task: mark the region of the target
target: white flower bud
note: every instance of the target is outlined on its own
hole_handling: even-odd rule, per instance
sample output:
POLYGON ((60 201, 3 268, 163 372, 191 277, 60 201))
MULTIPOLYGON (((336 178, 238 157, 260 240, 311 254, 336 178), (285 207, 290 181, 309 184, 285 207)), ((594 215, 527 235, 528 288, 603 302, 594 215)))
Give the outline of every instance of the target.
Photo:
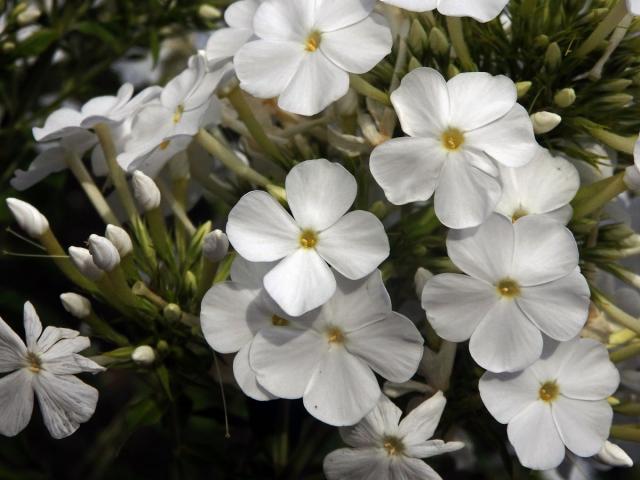
POLYGON ((35 207, 28 203, 14 198, 7 198, 6 202, 12 214, 22 230, 35 239, 40 237, 49 230, 49 223, 45 216, 40 213, 35 207))
POLYGON ((20 26, 24 26, 32 23, 36 21, 41 15, 40 9, 33 5, 29 5, 24 11, 17 15, 17 21, 20 26))
POLYGON ((532 122, 535 134, 542 134, 550 132, 554 129, 560 124, 562 120, 561 116, 554 113, 549 112, 545 111, 541 111, 531 115, 530 118, 532 122))
POLYGON ((86 277, 92 280, 99 280, 106 273, 96 265, 91 254, 87 249, 79 247, 70 247, 68 251, 72 261, 78 270, 86 277))
POLYGON ((632 165, 626 168, 624 178, 624 182, 629 189, 636 192, 640 191, 640 169, 636 165, 632 165))
POLYGON ((606 441, 604 445, 596 457, 599 461, 611 466, 620 467, 633 467, 633 461, 625 451, 619 446, 608 441, 606 441))
POLYGON ((65 310, 73 316, 79 319, 83 319, 89 316, 92 310, 90 301, 85 297, 75 293, 69 292, 60 295, 60 299, 65 310))
POLYGON ((152 347, 146 345, 137 347, 132 353, 131 358, 136 364, 143 366, 148 366, 154 363, 156 356, 155 352, 152 347))
POLYGON ((215 20, 221 17, 221 13, 220 10, 211 5, 205 4, 201 4, 198 9, 198 14, 202 19, 207 20, 215 20))
POLYGON ((566 108, 570 106, 575 102, 576 98, 576 91, 572 88, 564 88, 556 93, 554 97, 554 101, 559 107, 566 108))
POLYGON ((155 182, 149 177, 140 171, 135 171, 132 178, 132 183, 135 197, 138 203, 144 212, 147 212, 159 207, 161 202, 161 194, 155 182))
POLYGON ((93 234, 89 238, 89 250, 93 258, 94 263, 102 270, 109 272, 115 269, 120 263, 120 256, 116 247, 108 238, 93 234))
POLYGON ((414 280, 416 289, 416 293, 419 299, 422 297, 422 293, 426 284, 429 279, 433 277, 433 273, 423 267, 419 267, 416 272, 414 276, 414 280))
POLYGON ((133 246, 132 241, 129 235, 123 228, 113 225, 108 225, 106 228, 105 236, 116 247, 121 258, 126 256, 133 251, 133 246))
POLYGON ((219 229, 216 229, 205 236, 203 244, 203 254, 205 258, 211 262, 218 262, 226 256, 229 248, 229 241, 227 235, 219 229))

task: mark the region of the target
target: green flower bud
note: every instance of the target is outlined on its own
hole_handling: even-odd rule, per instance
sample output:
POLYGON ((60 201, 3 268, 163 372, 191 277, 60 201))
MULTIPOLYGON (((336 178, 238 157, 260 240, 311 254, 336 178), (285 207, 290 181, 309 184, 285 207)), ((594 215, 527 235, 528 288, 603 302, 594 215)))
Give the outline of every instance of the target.
POLYGON ((546 35, 542 34, 535 37, 534 42, 533 41, 535 47, 542 48, 546 48, 549 44, 549 37, 546 35))
POLYGON ((211 5, 206 4, 202 4, 198 9, 198 13, 199 17, 205 20, 215 20, 221 18, 221 14, 220 10, 215 7, 211 5))
POLYGON ((559 66, 562 61, 562 53, 559 46, 556 42, 552 42, 547 48, 545 55, 545 62, 548 69, 552 70, 556 70, 559 66))
POLYGON ((434 27, 431 31, 429 35, 429 45, 431 50, 437 55, 443 55, 449 52, 450 46, 449 42, 447 38, 440 28, 434 27))
POLYGON ((407 43, 411 51, 416 55, 422 57, 424 51, 427 46, 429 41, 429 37, 427 33, 420 22, 416 19, 414 19, 411 25, 407 39, 407 43))
POLYGON ((635 82, 629 79, 617 79, 615 80, 611 80, 603 82, 600 87, 602 90, 614 92, 621 92, 625 90, 635 82))
POLYGON ((164 318, 170 322, 177 322, 180 318, 182 314, 182 310, 178 305, 173 303, 170 303, 165 306, 163 310, 163 314, 164 318))
POLYGON ((412 55, 408 63, 408 70, 409 72, 416 69, 417 68, 419 68, 423 66, 420 61, 415 58, 412 55))
POLYGON ((447 68, 447 78, 452 78, 461 73, 459 69, 454 65, 453 64, 449 64, 449 65, 447 68))
POLYGON ((523 97, 528 93, 532 86, 532 82, 530 81, 521 81, 523 82, 518 82, 516 83, 517 95, 518 99, 523 97))
POLYGON ((621 108, 626 106, 633 102, 634 98, 633 95, 623 93, 614 94, 605 96, 600 99, 601 102, 612 106, 616 108, 621 108))
POLYGON ((576 98, 576 94, 574 88, 565 88, 555 93, 554 100, 555 104, 562 108, 566 108, 570 106, 575 102, 576 98))
POLYGON ((377 218, 382 219, 389 213, 389 210, 386 203, 382 201, 377 201, 373 203, 369 209, 370 212, 374 214, 377 218))

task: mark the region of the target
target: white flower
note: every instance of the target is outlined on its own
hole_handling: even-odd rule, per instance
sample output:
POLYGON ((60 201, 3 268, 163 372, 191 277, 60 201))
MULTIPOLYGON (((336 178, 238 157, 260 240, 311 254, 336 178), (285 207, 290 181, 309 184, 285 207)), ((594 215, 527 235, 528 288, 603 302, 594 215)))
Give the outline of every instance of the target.
POLYGON ((77 110, 65 107, 55 111, 48 116, 43 127, 33 127, 32 132, 34 137, 37 142, 44 142, 56 140, 85 130, 80 125, 82 121, 82 114, 77 110))
POLYGON ((61 302, 65 310, 74 317, 79 319, 83 319, 89 316, 92 310, 91 303, 86 297, 72 292, 68 292, 60 295, 61 302))
POLYGON ((227 255, 229 247, 229 241, 227 235, 219 229, 216 229, 205 236, 203 243, 203 256, 209 261, 214 263, 222 260, 227 255))
POLYGON ((323 467, 328 480, 373 480, 400 479, 441 480, 440 476, 428 465, 420 459, 455 451, 465 447, 461 442, 445 442, 441 440, 428 440, 433 436, 446 404, 446 400, 441 391, 423 402, 400 421, 402 411, 384 395, 381 396, 375 408, 354 427, 340 428, 340 433, 345 443, 356 448, 344 448, 332 452, 325 458, 323 467))
POLYGON ((480 22, 487 22, 497 17, 507 4, 509 0, 475 0, 471 1, 451 0, 381 0, 385 3, 403 8, 410 11, 421 12, 429 11, 437 8, 440 13, 444 15, 456 17, 471 17, 480 22))
POLYGON ((541 359, 522 372, 497 374, 486 372, 481 379, 479 386, 481 397, 488 410, 500 423, 508 424, 507 433, 521 464, 528 468, 543 470, 557 467, 565 457, 565 446, 578 457, 591 457, 600 451, 609 435, 613 414, 607 398, 616 391, 619 381, 618 371, 610 361, 606 348, 596 341, 587 339, 575 339, 564 343, 548 342, 541 359))
POLYGON ((334 274, 327 264, 349 279, 359 279, 371 273, 389 255, 389 244, 382 224, 371 212, 359 211, 347 212, 356 198, 357 184, 353 176, 341 165, 323 159, 304 161, 292 169, 286 177, 286 194, 293 217, 270 195, 262 191, 253 191, 243 196, 230 213, 226 229, 230 242, 239 254, 250 261, 267 262, 281 260, 264 278, 265 289, 288 315, 298 316, 323 304, 332 296, 336 288, 334 274))
POLYGON ((135 171, 132 176, 132 185, 135 198, 144 213, 159 207, 161 203, 161 194, 159 189, 155 182, 151 178, 140 171, 135 171))
POLYGON ((9 209, 21 229, 25 231, 30 236, 37 239, 39 238, 50 229, 48 220, 40 211, 31 204, 15 198, 7 198, 6 202, 9 209))
POLYGON ((569 204, 577 192, 580 186, 580 179, 577 169, 566 159, 552 156, 548 150, 540 149, 538 155, 526 165, 518 168, 500 167, 500 176, 503 192, 495 211, 514 221, 524 216, 532 214, 545 214, 565 224, 572 218, 573 210, 569 204))
POLYGON ((101 366, 77 353, 91 346, 88 337, 80 337, 77 331, 49 326, 43 331, 41 323, 31 303, 27 302, 24 307, 24 326, 26 334, 26 345, 4 321, 0 318, 0 372, 8 374, 0 379, 0 433, 7 436, 15 436, 25 428, 32 415, 35 394, 38 399, 44 422, 51 435, 57 439, 67 437, 76 431, 81 423, 86 422, 94 413, 98 397, 97 390, 81 381, 73 375, 85 372, 96 373, 105 370, 101 366))
POLYGON ((262 283, 263 276, 274 266, 269 263, 254 263, 237 256, 232 265, 230 275, 231 281, 215 284, 203 298, 200 317, 202 330, 206 340, 215 351, 222 353, 236 353, 233 364, 233 370, 236 381, 246 395, 254 399, 263 401, 275 398, 258 383, 255 374, 249 365, 249 354, 255 335, 264 328, 277 328, 295 323, 295 319, 283 312, 264 290, 262 283))
POLYGON ((540 111, 535 113, 530 116, 531 122, 532 122, 535 134, 539 135, 547 133, 553 130, 562 122, 562 118, 560 115, 550 112, 544 111, 540 111))
POLYGON ((118 251, 114 244, 107 238, 95 234, 91 234, 88 241, 89 248, 93 261, 98 268, 105 271, 110 272, 119 266, 121 259, 118 251))
POLYGON ((440 274, 428 281, 423 293, 422 302, 429 320, 440 337, 453 342, 461 342, 470 339, 470 352, 475 361, 484 368, 496 372, 513 371, 525 368, 541 356, 543 345, 542 333, 556 340, 565 341, 576 336, 587 321, 590 293, 589 288, 578 267, 578 248, 570 231, 560 223, 548 217, 537 215, 526 216, 514 223, 500 215, 494 214, 483 224, 475 229, 450 231, 447 241, 448 253, 454 264, 466 274, 440 274))
POLYGON ((349 73, 361 74, 369 71, 391 51, 392 39, 390 31, 382 18, 371 14, 375 4, 375 0, 331 0, 311 1, 289 0, 266 0, 257 9, 253 22, 254 33, 258 39, 245 44, 235 55, 234 62, 237 75, 244 90, 259 98, 278 97, 278 106, 287 111, 304 115, 314 115, 347 93, 349 85, 349 73))
POLYGON ((397 205, 427 200, 435 193, 436 214, 442 223, 452 228, 466 228, 478 225, 488 217, 500 199, 501 189, 497 164, 512 167, 524 166, 537 154, 539 147, 535 141, 532 126, 525 109, 516 102, 517 96, 515 84, 505 76, 492 76, 486 73, 462 73, 446 82, 440 73, 430 68, 417 68, 404 77, 399 88, 391 94, 391 100, 398 115, 403 130, 409 137, 391 139, 372 151, 370 166, 372 174, 391 202, 397 205))
POLYGON ((91 128, 100 123, 104 123, 112 125, 117 125, 135 113, 146 104, 159 96, 162 92, 162 88, 157 86, 148 87, 132 98, 134 87, 129 83, 125 83, 119 89, 116 96, 102 96, 93 98, 84 104, 81 109, 82 119, 80 125, 84 128, 91 128))
POLYGON ((640 0, 625 0, 628 12, 632 14, 637 16, 640 15, 640 0))
POLYGON ((127 232, 122 228, 111 224, 106 226, 105 234, 106 238, 115 246, 118 252, 120 257, 123 258, 133 252, 133 244, 131 238, 127 232))
POLYGON ((395 383, 407 381, 415 374, 423 352, 423 339, 413 323, 405 317, 392 311, 391 302, 382 280, 380 272, 376 271, 365 279, 353 281, 337 275, 337 288, 333 297, 319 309, 309 313, 304 320, 307 329, 294 324, 260 330, 253 341, 249 354, 251 368, 257 373, 257 380, 267 391, 281 398, 294 399, 302 397, 305 408, 313 416, 326 423, 336 426, 354 425, 373 409, 382 393, 374 372, 395 383))

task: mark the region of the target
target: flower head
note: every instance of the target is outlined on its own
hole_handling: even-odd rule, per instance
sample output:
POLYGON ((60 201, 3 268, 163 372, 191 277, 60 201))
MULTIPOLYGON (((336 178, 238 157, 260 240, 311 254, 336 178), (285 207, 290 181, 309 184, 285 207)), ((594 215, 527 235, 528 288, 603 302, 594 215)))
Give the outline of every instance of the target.
POLYGON ((21 200, 13 198, 8 198, 6 201, 9 209, 22 230, 23 230, 30 236, 37 239, 49 230, 49 223, 46 217, 38 210, 30 204, 21 200))
POLYGON ((381 0, 385 3, 403 8, 410 11, 423 12, 437 9, 441 14, 456 17, 471 17, 480 22, 487 22, 497 17, 507 4, 509 0, 477 0, 471 1, 449 0, 381 0))

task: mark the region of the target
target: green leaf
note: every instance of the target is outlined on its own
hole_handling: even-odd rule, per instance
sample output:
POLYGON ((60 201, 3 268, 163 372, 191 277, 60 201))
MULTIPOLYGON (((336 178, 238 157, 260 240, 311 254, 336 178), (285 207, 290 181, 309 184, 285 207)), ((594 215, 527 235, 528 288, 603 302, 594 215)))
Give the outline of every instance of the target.
POLYGON ((53 43, 58 39, 58 34, 55 30, 44 28, 37 31, 20 43, 17 46, 13 53, 17 56, 37 56, 46 50, 53 43))
POLYGON ((107 29, 96 22, 87 21, 83 22, 80 22, 74 25, 73 29, 86 35, 93 36, 98 38, 108 45, 115 51, 120 51, 122 48, 121 42, 107 29))

